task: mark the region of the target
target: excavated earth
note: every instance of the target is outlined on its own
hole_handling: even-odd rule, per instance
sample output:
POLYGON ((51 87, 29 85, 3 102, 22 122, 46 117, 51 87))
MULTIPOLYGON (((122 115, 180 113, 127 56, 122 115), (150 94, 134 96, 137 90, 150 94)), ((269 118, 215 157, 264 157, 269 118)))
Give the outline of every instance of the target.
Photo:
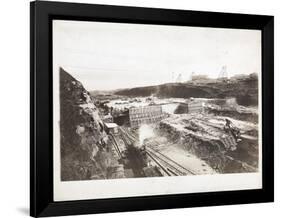
POLYGON ((182 114, 180 115, 173 115, 161 121, 159 125, 159 131, 172 141, 178 143, 181 147, 197 157, 203 160, 217 172, 220 173, 231 173, 254 172, 258 171, 258 125, 253 123, 239 120, 223 116, 215 116, 211 114, 182 114), (225 119, 229 119, 235 126, 239 126, 241 133, 241 139, 237 142, 232 140, 232 146, 226 143, 224 139, 230 136, 224 129, 225 123, 225 119))

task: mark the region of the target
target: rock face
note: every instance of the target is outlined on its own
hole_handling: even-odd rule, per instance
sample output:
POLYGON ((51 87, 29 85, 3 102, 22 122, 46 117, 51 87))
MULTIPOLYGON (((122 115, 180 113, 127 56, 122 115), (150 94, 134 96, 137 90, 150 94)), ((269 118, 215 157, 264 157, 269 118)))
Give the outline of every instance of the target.
POLYGON ((111 164, 106 157, 111 155, 106 150, 107 135, 104 130, 104 125, 99 115, 99 112, 90 96, 89 92, 85 90, 82 84, 61 68, 60 71, 60 129, 61 141, 60 139, 61 147, 61 181, 95 179, 106 178, 106 169, 111 164))

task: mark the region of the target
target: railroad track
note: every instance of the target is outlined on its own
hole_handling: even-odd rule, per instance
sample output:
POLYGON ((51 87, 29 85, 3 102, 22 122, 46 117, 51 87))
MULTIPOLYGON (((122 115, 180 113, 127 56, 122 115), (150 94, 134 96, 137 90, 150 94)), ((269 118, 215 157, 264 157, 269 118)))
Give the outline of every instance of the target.
POLYGON ((128 139, 128 137, 123 134, 120 134, 120 135, 126 146, 127 147, 131 145, 131 141, 132 140, 128 139))
POLYGON ((130 134, 122 127, 120 127, 121 132, 125 135, 126 135, 127 138, 133 143, 137 141, 138 140, 134 135, 130 134))
POLYGON ((195 175, 196 173, 191 170, 184 167, 178 163, 167 156, 156 150, 150 147, 146 147, 146 151, 148 155, 149 156, 156 162, 159 167, 165 171, 166 174, 170 175, 172 174, 178 176, 191 175, 195 175), (165 168, 167 170, 164 170, 165 168))
MULTIPOLYGON (((196 173, 182 166, 178 163, 167 156, 158 151, 150 146, 146 146, 146 153, 150 158, 152 160, 164 171, 165 175, 170 176, 178 176, 191 175, 195 175, 196 173)), ((122 127, 120 127, 121 132, 121 136, 126 146, 128 146, 134 143, 138 140, 134 135, 130 134, 122 127)))
POLYGON ((110 138, 110 139, 113 143, 115 149, 120 159, 121 158, 123 157, 122 152, 121 152, 118 144, 116 140, 112 134, 109 134, 110 138))

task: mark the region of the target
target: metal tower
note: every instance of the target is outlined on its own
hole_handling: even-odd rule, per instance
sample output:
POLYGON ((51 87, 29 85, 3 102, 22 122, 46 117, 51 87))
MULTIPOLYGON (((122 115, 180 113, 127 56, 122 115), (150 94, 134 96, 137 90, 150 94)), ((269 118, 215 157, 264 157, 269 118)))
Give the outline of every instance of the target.
POLYGON ((223 66, 218 76, 218 79, 227 79, 228 77, 227 70, 227 66, 223 66))
POLYGON ((182 74, 180 73, 177 78, 176 81, 177 83, 181 83, 182 81, 182 74))

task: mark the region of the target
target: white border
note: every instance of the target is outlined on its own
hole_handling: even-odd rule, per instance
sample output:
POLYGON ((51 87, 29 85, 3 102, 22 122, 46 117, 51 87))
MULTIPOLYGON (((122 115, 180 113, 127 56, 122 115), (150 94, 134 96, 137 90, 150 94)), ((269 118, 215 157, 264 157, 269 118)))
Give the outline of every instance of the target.
MULTIPOLYGON (((259 74, 259 158, 259 173, 227 174, 205 175, 174 177, 142 178, 103 180, 77 181, 60 182, 60 139, 59 122, 60 118, 59 89, 59 63, 57 62, 59 59, 59 52, 56 51, 57 43, 55 33, 53 33, 53 124, 53 141, 54 187, 54 201, 84 200, 89 199, 115 198, 120 197, 145 196, 155 195, 204 192, 221 191, 237 190, 262 189, 262 157, 262 137, 261 129, 262 125, 261 120, 262 114, 261 105, 261 74, 259 74)), ((59 22, 57 19, 52 22, 59 22)), ((142 24, 131 24, 134 25, 144 25, 142 24)), ((85 21, 76 21, 79 22, 87 22, 85 21)), ((172 27, 166 26, 168 28, 172 27)))

